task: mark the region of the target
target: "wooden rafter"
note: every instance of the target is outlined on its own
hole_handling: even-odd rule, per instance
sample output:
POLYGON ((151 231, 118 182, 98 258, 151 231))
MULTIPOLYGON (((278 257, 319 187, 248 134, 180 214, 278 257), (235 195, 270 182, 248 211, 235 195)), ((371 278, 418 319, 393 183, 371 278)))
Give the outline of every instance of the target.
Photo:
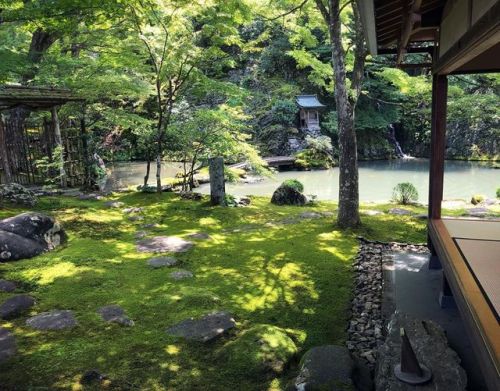
POLYGON ((414 29, 415 24, 421 22, 421 15, 420 13, 422 4, 422 0, 414 0, 409 6, 405 16, 402 29, 400 38, 398 44, 398 52, 396 62, 397 66, 401 63, 411 36, 414 29))

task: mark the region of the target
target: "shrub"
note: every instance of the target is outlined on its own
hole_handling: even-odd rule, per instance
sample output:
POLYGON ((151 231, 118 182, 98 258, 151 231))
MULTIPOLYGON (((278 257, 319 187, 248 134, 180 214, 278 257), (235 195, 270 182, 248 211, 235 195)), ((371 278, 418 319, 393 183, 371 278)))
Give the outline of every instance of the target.
POLYGON ((406 182, 404 183, 400 183, 395 186, 393 190, 393 200, 398 203, 406 205, 418 200, 418 191, 412 183, 406 182))
POLYGON ((296 159, 295 164, 299 167, 306 170, 315 168, 320 169, 327 169, 333 166, 334 162, 332 156, 332 146, 330 138, 325 136, 316 137, 316 138, 308 136, 306 138, 307 147, 296 155, 296 159))
POLYGON ((500 198, 500 186, 498 189, 497 187, 496 193, 496 197, 499 198, 500 198))
POLYGON ((472 204, 475 205, 479 204, 485 200, 485 196, 478 194, 472 196, 471 201, 472 204))
POLYGON ((282 184, 282 186, 289 187, 290 187, 302 193, 304 191, 304 187, 302 183, 299 181, 295 179, 287 179, 289 180, 285 180, 282 184))

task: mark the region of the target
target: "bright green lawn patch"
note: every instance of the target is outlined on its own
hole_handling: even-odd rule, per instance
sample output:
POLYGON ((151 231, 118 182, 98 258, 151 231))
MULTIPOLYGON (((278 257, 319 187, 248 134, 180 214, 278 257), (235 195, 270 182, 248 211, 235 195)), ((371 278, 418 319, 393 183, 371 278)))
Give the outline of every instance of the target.
MULTIPOLYGON (((77 389, 80 376, 89 369, 97 368, 116 382, 118 389, 164 390, 251 390, 284 389, 288 380, 295 375, 293 365, 281 374, 272 371, 262 374, 260 363, 268 357, 280 359, 298 356, 308 348, 320 344, 344 342, 352 286, 351 261, 357 250, 356 235, 362 234, 372 239, 420 242, 425 241, 425 222, 411 217, 387 216, 363 217, 363 230, 356 232, 341 232, 333 226, 334 217, 299 221, 291 225, 281 222, 305 211, 335 211, 335 204, 325 203, 303 208, 271 205, 267 198, 255 198, 249 208, 221 208, 202 203, 180 200, 173 194, 152 194, 132 193, 115 197, 129 206, 144 206, 145 221, 132 222, 118 209, 107 209, 102 202, 60 197, 44 197, 36 208, 58 218, 68 232, 69 240, 65 247, 32 259, 0 264, 0 277, 20 281, 22 285, 18 292, 28 292, 38 300, 31 314, 54 309, 69 309, 75 312, 79 325, 73 329, 55 332, 39 332, 25 327, 26 317, 1 324, 16 333, 19 351, 14 358, 0 366, 0 385, 8 389, 77 389), (149 222, 159 226, 149 230, 151 235, 172 235, 185 236, 195 232, 207 232, 213 240, 198 241, 193 249, 178 256, 180 267, 192 271, 196 278, 173 282, 168 276, 172 269, 150 269, 145 262, 152 255, 136 253, 134 234, 149 222), (211 344, 192 343, 166 335, 166 328, 189 317, 198 317, 215 310, 227 310, 235 316, 237 327, 231 334, 211 344), (136 323, 130 328, 104 323, 95 311, 106 304, 119 304, 136 323), (240 371, 243 362, 253 363, 253 371, 240 371), (255 338, 263 339, 263 344, 251 344, 255 338)), ((0 219, 20 213, 21 209, 0 209, 0 219)), ((2 293, 0 302, 13 295, 2 293)))

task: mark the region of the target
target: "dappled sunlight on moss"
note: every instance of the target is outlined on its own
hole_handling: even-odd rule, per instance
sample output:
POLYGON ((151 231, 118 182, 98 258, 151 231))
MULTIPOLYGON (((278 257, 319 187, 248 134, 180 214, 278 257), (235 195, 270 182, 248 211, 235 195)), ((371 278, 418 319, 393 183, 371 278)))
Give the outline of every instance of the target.
POLYGON ((90 271, 100 273, 105 273, 102 269, 86 267, 87 266, 76 266, 70 262, 61 262, 51 266, 32 269, 27 270, 21 273, 22 277, 28 280, 36 280, 38 284, 43 285, 50 284, 58 278, 75 276, 79 273, 90 271))

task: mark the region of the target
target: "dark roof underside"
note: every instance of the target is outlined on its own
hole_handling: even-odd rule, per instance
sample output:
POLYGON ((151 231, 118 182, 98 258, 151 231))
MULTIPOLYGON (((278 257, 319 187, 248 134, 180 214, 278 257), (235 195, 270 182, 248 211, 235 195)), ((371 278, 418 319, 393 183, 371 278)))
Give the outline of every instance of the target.
POLYGON ((49 109, 52 107, 64 104, 71 101, 81 101, 84 100, 73 95, 72 95, 70 90, 66 89, 46 87, 33 87, 21 86, 5 85, 0 87, 0 110, 10 109, 20 106, 24 106, 33 110, 44 109, 49 109))

